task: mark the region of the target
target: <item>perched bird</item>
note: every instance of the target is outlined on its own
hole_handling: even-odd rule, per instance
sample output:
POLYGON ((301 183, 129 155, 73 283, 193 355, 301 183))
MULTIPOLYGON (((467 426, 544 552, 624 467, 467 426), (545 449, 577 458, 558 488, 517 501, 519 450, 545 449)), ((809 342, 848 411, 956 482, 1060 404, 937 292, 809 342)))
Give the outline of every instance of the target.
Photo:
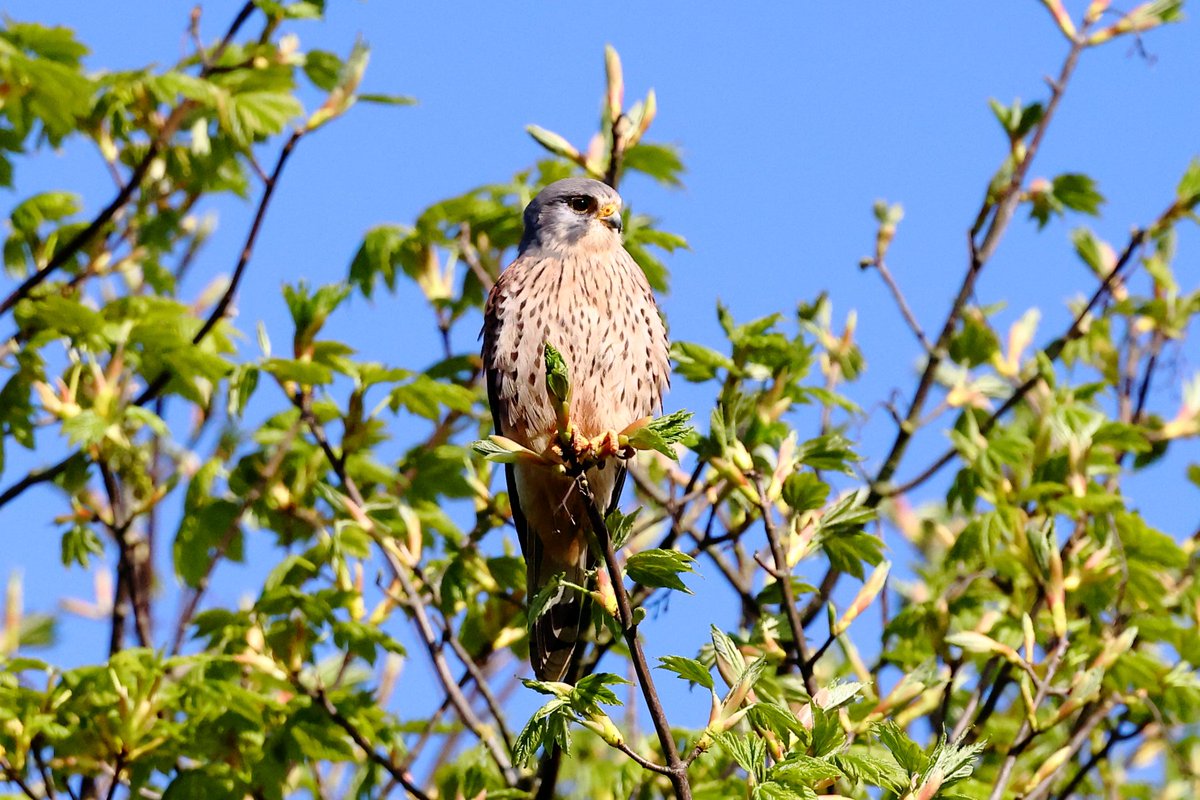
MULTIPOLYGON (((537 195, 524 211, 524 234, 516 259, 504 270, 490 292, 485 309, 483 356, 489 400, 497 433, 541 454, 553 443, 557 418, 545 383, 544 342, 561 351, 571 379, 570 420, 577 432, 591 439, 619 430, 659 409, 669 381, 668 344, 665 326, 644 273, 622 246, 622 200, 615 190, 595 179, 569 178, 550 184, 537 195)), ((527 566, 527 589, 530 600, 557 573, 582 586, 590 565, 587 513, 571 478, 535 465, 520 463, 505 466, 512 513, 527 566)), ((532 626, 530 651, 533 670, 540 680, 567 680, 588 613, 582 593, 563 587, 532 626)), ((626 470, 618 459, 609 459, 603 467, 590 469, 586 477, 603 512, 617 503, 626 470)))

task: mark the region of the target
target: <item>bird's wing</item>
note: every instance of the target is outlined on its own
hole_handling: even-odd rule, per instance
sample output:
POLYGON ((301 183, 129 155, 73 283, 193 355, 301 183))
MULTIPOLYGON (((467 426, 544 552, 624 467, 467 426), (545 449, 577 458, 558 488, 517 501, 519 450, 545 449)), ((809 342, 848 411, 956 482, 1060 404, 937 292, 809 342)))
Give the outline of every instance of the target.
MULTIPOLYGON (((489 404, 492 415, 494 429, 497 434, 504 435, 507 428, 504 422, 506 401, 502 399, 500 389, 503 368, 499 361, 498 343, 502 314, 501 306, 506 278, 511 274, 510 270, 503 273, 490 290, 485 306, 484 318, 482 358, 489 404)), ((528 553, 530 544, 527 540, 527 524, 521 509, 515 479, 514 466, 507 463, 504 467, 507 488, 513 521, 523 553, 528 553)))

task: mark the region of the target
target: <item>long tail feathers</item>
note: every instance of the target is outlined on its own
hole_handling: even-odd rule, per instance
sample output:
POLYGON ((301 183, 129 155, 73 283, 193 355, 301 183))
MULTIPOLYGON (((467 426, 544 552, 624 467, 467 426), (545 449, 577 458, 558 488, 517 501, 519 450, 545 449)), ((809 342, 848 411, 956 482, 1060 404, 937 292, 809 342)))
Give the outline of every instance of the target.
MULTIPOLYGON (((530 661, 538 680, 574 682, 576 665, 583 652, 583 642, 590 619, 590 597, 578 589, 561 585, 543 611, 530 627, 530 661)), ((530 528, 530 524, 517 499, 516 482, 510 465, 508 477, 514 519, 527 566, 527 596, 529 601, 558 574, 562 574, 567 583, 587 587, 587 573, 593 565, 583 530, 577 532, 581 546, 574 548, 556 548, 554 553, 549 552, 538 533, 530 528), (571 561, 563 557, 564 551, 573 551, 577 554, 571 561)), ((626 470, 614 466, 614 470, 599 481, 607 491, 601 496, 606 512, 617 504, 626 470)), ((576 517, 584 525, 588 524, 581 508, 576 510, 576 517)))
MULTIPOLYGON (((577 651, 582 651, 581 642, 588 623, 590 602, 587 596, 571 586, 560 585, 544 611, 532 624, 530 634, 530 659, 537 679, 545 681, 571 681, 571 674, 577 651)), ((529 572, 528 593, 531 598, 557 573, 563 573, 566 581, 577 586, 586 586, 587 565, 586 554, 583 562, 575 565, 550 565, 544 557, 538 562, 535 557, 530 559, 531 567, 529 572), (536 562, 539 568, 531 568, 536 562)), ((540 542, 533 550, 541 551, 540 542)), ((530 553, 536 557, 542 553, 530 553)))

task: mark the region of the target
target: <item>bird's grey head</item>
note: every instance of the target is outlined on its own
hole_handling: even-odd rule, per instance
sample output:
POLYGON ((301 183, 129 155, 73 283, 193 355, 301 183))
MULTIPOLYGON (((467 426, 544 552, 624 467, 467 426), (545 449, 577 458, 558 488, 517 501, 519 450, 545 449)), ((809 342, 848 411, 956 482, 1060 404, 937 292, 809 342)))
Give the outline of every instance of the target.
POLYGON ((524 213, 524 234, 521 244, 521 251, 533 245, 548 249, 557 249, 578 245, 602 247, 620 246, 622 200, 616 191, 602 182, 588 178, 567 178, 548 185, 527 206, 524 213))

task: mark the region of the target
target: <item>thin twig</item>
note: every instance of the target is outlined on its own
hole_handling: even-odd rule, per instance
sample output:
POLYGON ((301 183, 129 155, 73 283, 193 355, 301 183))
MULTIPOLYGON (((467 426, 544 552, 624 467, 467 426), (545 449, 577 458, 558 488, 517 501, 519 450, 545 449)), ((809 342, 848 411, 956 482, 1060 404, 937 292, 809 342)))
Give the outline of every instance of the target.
POLYGON ((781 603, 792 634, 793 642, 791 658, 798 667, 810 697, 816 695, 817 687, 813 673, 815 658, 810 656, 805 638, 804 626, 800 618, 791 581, 791 571, 788 566, 778 530, 775 524, 765 488, 761 476, 755 478, 759 508, 768 542, 773 557, 775 574, 781 590, 781 603))
POLYGON ((430 797, 414 784, 408 775, 388 758, 378 752, 357 728, 334 704, 323 689, 318 688, 309 692, 310 697, 317 701, 333 722, 343 729, 370 760, 381 767, 416 800, 430 800, 430 797))
MULTIPOLYGON (((266 183, 249 231, 226 289, 193 338, 193 344, 199 344, 225 316, 234 297, 253 254, 257 239, 267 211, 286 164, 297 144, 307 131, 303 128, 296 128, 282 147, 270 177, 266 183)), ((164 369, 134 401, 135 405, 143 405, 162 391, 168 382, 172 373, 169 369, 164 369)))
POLYGON ((447 625, 445 629, 445 638, 464 666, 466 672, 474 682, 488 709, 496 723, 507 752, 511 753, 513 748, 513 741, 500 703, 493 693, 486 677, 459 639, 447 625))
POLYGON ((172 654, 178 654, 182 646, 186 630, 210 584, 212 575, 218 562, 225 554, 238 532, 242 516, 263 496, 273 483, 287 456, 291 451, 291 445, 299 429, 299 420, 290 427, 276 446, 272 456, 262 470, 256 483, 244 494, 238 507, 209 558, 204 572, 193 589, 188 600, 181 610, 176 623, 171 650, 172 654))
MULTIPOLYGON (((436 673, 443 688, 463 723, 484 745, 492 759, 511 785, 516 784, 516 776, 510 759, 476 715, 451 674, 437 636, 426 612, 425 606, 408 576, 408 570, 391 548, 391 542, 380 539, 380 549, 395 579, 400 585, 417 628, 432 661, 436 673)), ((334 450, 321 423, 312 412, 310 394, 299 392, 291 397, 311 433, 324 453, 328 462, 342 484, 355 511, 367 528, 373 528, 370 519, 364 514, 365 501, 355 481, 346 471, 343 456, 334 450)))
POLYGON ((468 222, 462 222, 459 231, 459 252, 471 271, 480 283, 485 296, 489 291, 496 280, 490 275, 480 260, 478 251, 471 240, 471 229, 468 222))
POLYGON ((1051 84, 1051 95, 1042 118, 1035 127, 1023 158, 1014 168, 1012 178, 997 202, 986 197, 968 238, 970 260, 961 284, 940 332, 932 347, 903 421, 898 430, 889 452, 871 484, 872 490, 867 502, 873 508, 883 498, 878 489, 888 483, 894 475, 919 424, 924 407, 938 370, 947 354, 947 349, 968 300, 973 293, 978 276, 999 243, 1020 198, 1020 188, 1052 120, 1084 45, 1081 39, 1072 43, 1057 80, 1051 84), (976 236, 987 225, 982 240, 977 242, 976 236))
POLYGON ((612 120, 611 129, 611 135, 612 143, 609 161, 603 181, 612 188, 617 189, 624 157, 626 144, 625 132, 629 126, 629 119, 622 113, 612 120))
MULTIPOLYGON (((1012 740, 1014 744, 1010 749, 1001 768, 994 781, 993 789, 987 800, 1000 800, 1006 789, 1018 757, 1032 740, 1034 732, 1027 716, 1012 740)), ((1044 679, 1039 683, 1032 708, 1040 707, 1047 694, 1068 647, 1068 639, 1064 637, 1059 639, 1052 651, 1049 658, 1044 679)))
POLYGON ((933 348, 894 277, 883 258, 878 257, 863 264, 868 267, 873 266, 878 272, 893 296, 902 315, 910 329, 918 340, 927 356, 932 352, 933 348))
POLYGON ((614 747, 642 767, 647 770, 670 777, 671 772, 667 767, 648 760, 635 751, 623 742, 618 742, 614 747))
POLYGON ((1107 759, 1113 747, 1120 742, 1136 737, 1148 726, 1151 720, 1147 718, 1136 726, 1133 730, 1125 734, 1119 733, 1119 727, 1112 730, 1102 748, 1092 753, 1088 760, 1078 769, 1057 796, 1057 800, 1068 800, 1085 777, 1093 769, 1101 762, 1107 759))
MULTIPOLYGON (((88 225, 73 236, 57 250, 46 264, 30 276, 0 302, 0 315, 4 314, 90 243, 96 236, 128 202, 162 149, 178 129, 192 105, 192 101, 184 101, 172 111, 158 132, 151 140, 146 153, 114 198, 88 225)), ((218 59, 256 7, 255 2, 247 2, 234 19, 221 42, 213 51, 213 60, 218 59)), ((201 69, 201 77, 205 77, 209 70, 201 69)))
POLYGON ((4 779, 16 784, 30 800, 42 800, 42 795, 37 794, 33 790, 17 771, 10 766, 6 760, 0 757, 0 766, 4 779))
POLYGON ((57 794, 53 778, 43 756, 41 751, 43 743, 40 734, 31 740, 30 752, 41 777, 44 785, 48 800, 57 800, 57 794))
POLYGON ((81 453, 75 453, 63 459, 50 467, 40 468, 32 470, 11 486, 0 494, 0 508, 18 497, 26 490, 39 484, 53 480, 66 471, 72 462, 83 457, 81 453))
MULTIPOLYGON (((1147 229, 1138 229, 1132 236, 1112 269, 1093 293, 1086 304, 1075 316, 1065 334, 1049 344, 1042 352, 1052 361, 1058 358, 1067 344, 1077 339, 1083 334, 1085 322, 1092 311, 1111 291, 1124 269, 1133 262, 1133 256, 1144 242, 1147 235, 1147 229)), ((986 435, 1005 414, 1019 403, 1042 379, 1040 373, 1035 373, 1020 384, 1000 407, 979 424, 980 435, 986 435)), ((927 481, 957 456, 958 450, 950 447, 938 459, 912 479, 895 487, 877 490, 884 496, 889 497, 906 493, 927 481)))
POLYGON ((1106 718, 1114 703, 1114 697, 1110 697, 1104 702, 1098 703, 1096 708, 1084 719, 1072 736, 1067 746, 1069 755, 1058 766, 1047 775, 1035 786, 1025 793, 1024 800, 1041 800, 1049 794, 1050 788, 1067 767, 1072 762, 1076 755, 1090 737, 1094 729, 1106 718))
MULTIPOLYGON (((986 662, 978 677, 975 688, 972 692, 966 705, 963 709, 956 724, 950 736, 950 741, 959 741, 966 731, 982 699, 983 695, 999 668, 999 657, 993 657, 986 662)), ((948 694, 952 693, 953 679, 948 684, 946 690, 948 694)))

